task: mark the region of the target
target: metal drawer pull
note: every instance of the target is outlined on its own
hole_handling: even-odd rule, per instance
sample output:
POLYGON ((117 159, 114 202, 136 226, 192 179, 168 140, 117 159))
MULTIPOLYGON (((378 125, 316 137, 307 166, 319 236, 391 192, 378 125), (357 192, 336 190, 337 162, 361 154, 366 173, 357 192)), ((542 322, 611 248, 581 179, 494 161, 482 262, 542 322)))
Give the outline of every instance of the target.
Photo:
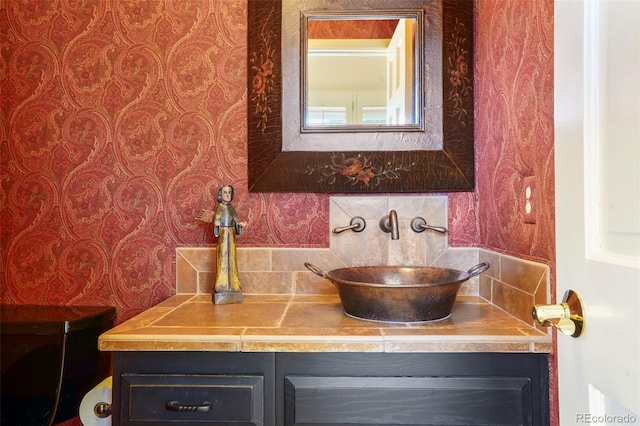
POLYGON ((177 411, 200 412, 209 412, 211 407, 211 403, 206 401, 201 404, 195 404, 191 405, 187 404, 182 404, 177 401, 170 401, 165 404, 166 410, 171 411, 177 411))

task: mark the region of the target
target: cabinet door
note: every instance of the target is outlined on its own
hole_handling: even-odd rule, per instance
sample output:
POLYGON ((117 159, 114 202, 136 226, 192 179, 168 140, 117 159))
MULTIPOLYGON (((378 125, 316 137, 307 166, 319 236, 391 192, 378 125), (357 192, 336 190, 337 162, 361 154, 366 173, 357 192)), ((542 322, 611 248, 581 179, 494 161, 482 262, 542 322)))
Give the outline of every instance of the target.
POLYGON ((286 376, 285 381, 285 425, 321 424, 386 425, 527 425, 532 424, 531 405, 531 382, 529 378, 511 377, 326 377, 301 376, 286 376))
POLYGON ((164 351, 138 352, 114 352, 113 376, 112 425, 117 426, 143 424, 147 426, 170 425, 193 425, 222 424, 275 426, 275 353, 203 352, 176 352, 164 351), (207 401, 212 404, 208 412, 175 412, 167 410, 165 404, 176 400, 179 405, 197 405, 207 401), (164 420, 141 420, 147 418, 155 419, 154 415, 164 420), (153 403, 154 411, 149 408, 148 401, 153 403))
POLYGON ((182 424, 214 425, 232 423, 239 426, 262 426, 264 422, 264 378, 260 376, 222 375, 180 375, 158 374, 125 374, 121 376, 123 396, 122 424, 129 425, 143 424, 147 425, 182 424))

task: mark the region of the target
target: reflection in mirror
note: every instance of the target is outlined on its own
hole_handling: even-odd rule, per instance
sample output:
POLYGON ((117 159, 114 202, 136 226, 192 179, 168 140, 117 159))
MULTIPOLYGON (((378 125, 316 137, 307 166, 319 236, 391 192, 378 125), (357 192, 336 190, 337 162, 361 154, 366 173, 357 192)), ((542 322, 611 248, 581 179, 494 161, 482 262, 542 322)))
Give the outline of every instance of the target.
POLYGON ((421 95, 421 47, 420 29, 422 16, 419 12, 398 14, 378 12, 374 15, 334 12, 329 13, 307 12, 303 13, 301 53, 302 65, 302 131, 380 131, 386 128, 393 130, 421 130, 423 122, 421 95))

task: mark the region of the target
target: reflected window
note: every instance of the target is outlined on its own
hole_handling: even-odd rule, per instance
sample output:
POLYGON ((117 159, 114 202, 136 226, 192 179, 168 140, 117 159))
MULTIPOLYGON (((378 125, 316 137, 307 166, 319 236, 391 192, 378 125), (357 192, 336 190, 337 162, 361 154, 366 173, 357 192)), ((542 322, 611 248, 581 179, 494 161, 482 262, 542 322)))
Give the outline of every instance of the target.
POLYGON ((385 124, 386 122, 387 108, 384 106, 370 107, 362 107, 362 122, 365 124, 385 124))
POLYGON ((310 125, 343 125, 348 123, 346 107, 327 107, 321 106, 319 107, 310 107, 307 116, 307 123, 310 125))

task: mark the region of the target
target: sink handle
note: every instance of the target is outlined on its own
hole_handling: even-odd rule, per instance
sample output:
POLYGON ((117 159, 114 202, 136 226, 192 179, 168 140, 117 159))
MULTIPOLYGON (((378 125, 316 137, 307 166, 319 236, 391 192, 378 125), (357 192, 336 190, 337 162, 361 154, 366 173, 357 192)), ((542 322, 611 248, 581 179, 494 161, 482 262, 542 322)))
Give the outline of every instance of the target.
POLYGON ((434 231, 441 233, 447 233, 447 228, 443 227, 428 225, 424 218, 420 217, 414 217, 411 222, 411 228, 415 233, 420 233, 428 229, 434 231))
POLYGON ((476 265, 469 269, 467 272, 468 273, 470 278, 479 275, 489 269, 490 265, 488 262, 484 262, 476 265))
POLYGON ((304 266, 312 272, 319 276, 323 278, 327 278, 327 277, 326 273, 314 265, 307 262, 306 263, 305 261, 304 266))
POLYGON ((331 231, 335 234, 341 233, 347 230, 352 230, 355 232, 360 232, 364 230, 366 226, 366 223, 363 217, 358 216, 354 216, 350 221, 350 225, 343 227, 338 227, 331 231))

